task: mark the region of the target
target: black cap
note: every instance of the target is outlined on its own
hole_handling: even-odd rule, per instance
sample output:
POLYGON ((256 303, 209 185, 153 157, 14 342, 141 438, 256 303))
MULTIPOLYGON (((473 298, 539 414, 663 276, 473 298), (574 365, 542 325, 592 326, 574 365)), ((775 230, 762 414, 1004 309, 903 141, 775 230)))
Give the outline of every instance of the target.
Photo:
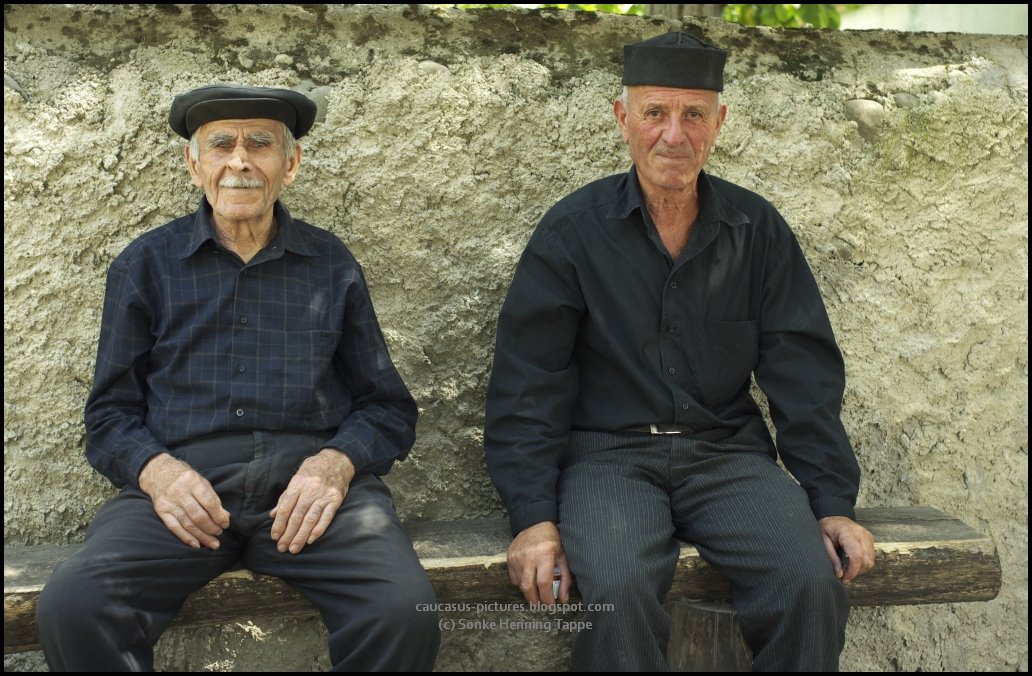
POLYGON ((201 126, 208 122, 224 119, 244 119, 261 118, 281 121, 291 130, 295 139, 299 139, 309 131, 314 123, 317 107, 313 101, 301 93, 287 89, 255 87, 232 84, 220 84, 202 87, 179 95, 173 101, 168 120, 171 127, 177 134, 187 139, 201 126))
POLYGON ((671 32, 637 43, 624 46, 624 68, 623 81, 624 86, 645 85, 723 91, 723 72, 727 54, 725 50, 703 42, 684 32, 671 32))

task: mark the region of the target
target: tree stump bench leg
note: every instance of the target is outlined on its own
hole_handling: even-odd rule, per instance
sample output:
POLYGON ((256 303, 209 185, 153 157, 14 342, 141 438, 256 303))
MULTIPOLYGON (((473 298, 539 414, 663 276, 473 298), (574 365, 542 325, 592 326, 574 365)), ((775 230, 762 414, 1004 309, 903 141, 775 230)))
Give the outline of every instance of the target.
POLYGON ((673 600, 667 604, 672 616, 671 637, 668 652, 668 661, 672 671, 703 672, 731 672, 752 671, 752 653, 741 634, 734 608, 729 604, 720 602, 673 600))

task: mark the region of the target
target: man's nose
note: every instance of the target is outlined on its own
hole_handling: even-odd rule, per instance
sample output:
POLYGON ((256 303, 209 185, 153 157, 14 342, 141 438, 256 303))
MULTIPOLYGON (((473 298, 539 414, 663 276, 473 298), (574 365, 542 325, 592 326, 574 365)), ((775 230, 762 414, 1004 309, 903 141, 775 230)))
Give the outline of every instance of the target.
POLYGON ((228 163, 229 167, 235 170, 243 170, 248 166, 249 162, 247 150, 244 144, 237 144, 234 149, 229 159, 228 163))
POLYGON ((677 146, 681 144, 686 140, 684 124, 680 118, 676 116, 670 116, 662 132, 662 139, 667 146, 677 146))

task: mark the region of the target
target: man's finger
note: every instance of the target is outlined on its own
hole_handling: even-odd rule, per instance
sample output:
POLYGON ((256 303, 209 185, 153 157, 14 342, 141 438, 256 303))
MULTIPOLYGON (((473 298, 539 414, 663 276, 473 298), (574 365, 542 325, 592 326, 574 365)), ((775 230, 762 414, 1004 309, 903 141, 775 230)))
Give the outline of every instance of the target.
POLYGON ((836 545, 826 533, 822 533, 824 546, 828 557, 838 578, 842 579, 844 573, 838 553, 836 545))
POLYGON ((334 501, 316 500, 305 516, 302 526, 291 542, 289 549, 292 553, 299 553, 305 546, 314 542, 324 534, 336 513, 339 504, 334 504, 334 501))
POLYGON ((312 544, 317 540, 325 533, 336 514, 339 505, 335 505, 331 503, 325 506, 323 511, 315 527, 312 531, 307 540, 306 544, 312 544))
POLYGON ((548 605, 552 605, 556 602, 552 591, 554 578, 554 566, 549 566, 539 565, 536 572, 536 579, 538 594, 543 604, 548 605))
POLYGON ((183 527, 175 516, 167 512, 159 513, 159 517, 168 530, 174 534, 181 541, 188 546, 196 549, 200 547, 199 541, 194 537, 183 527))
POLYGON ((194 487, 192 494, 194 499, 206 513, 211 521, 221 529, 229 528, 230 522, 230 514, 223 507, 217 494, 208 482, 205 479, 201 485, 194 487))
POLYGON ((509 557, 507 568, 508 575, 511 583, 513 586, 518 588, 522 577, 522 565, 516 561, 509 557))
POLYGON ((280 540, 287 526, 288 520, 298 499, 299 491, 293 491, 289 489, 282 494, 276 506, 270 513, 274 520, 271 530, 271 536, 273 540, 280 540))
MULTIPOLYGON (((285 528, 277 543, 278 550, 282 552, 287 551, 298 539, 299 534, 305 530, 309 512, 312 508, 313 500, 301 492, 297 498, 290 513, 287 517, 285 528)), ((299 541, 303 543, 308 531, 299 541)), ((317 516, 309 523, 313 526, 317 516)))
POLYGON ((306 545, 310 536, 321 517, 323 510, 323 503, 319 500, 315 500, 303 514, 296 532, 289 542, 288 547, 289 551, 295 554, 300 552, 302 548, 306 545))
POLYGON ((196 503, 194 502, 188 506, 180 506, 171 512, 182 527, 204 546, 214 550, 219 548, 220 544, 216 536, 222 534, 222 529, 212 522, 205 511, 196 503))
POLYGON ((191 525, 207 536, 215 537, 221 535, 223 530, 219 525, 212 520, 211 515, 200 502, 191 496, 182 502, 181 506, 186 518, 180 517, 180 521, 189 529, 189 525, 191 525), (189 524, 185 523, 189 520, 189 524))
POLYGON ((531 565, 527 565, 523 569, 519 587, 528 603, 534 605, 540 605, 540 599, 538 591, 535 566, 531 565))
POLYGON ((864 574, 874 567, 874 553, 873 538, 865 531, 858 542, 858 546, 853 548, 855 553, 850 553, 850 566, 845 579, 852 580, 864 574))
POLYGON ((559 589, 559 601, 564 604, 569 602, 570 594, 570 590, 572 586, 573 578, 564 555, 557 558, 556 566, 560 569, 561 579, 559 589))

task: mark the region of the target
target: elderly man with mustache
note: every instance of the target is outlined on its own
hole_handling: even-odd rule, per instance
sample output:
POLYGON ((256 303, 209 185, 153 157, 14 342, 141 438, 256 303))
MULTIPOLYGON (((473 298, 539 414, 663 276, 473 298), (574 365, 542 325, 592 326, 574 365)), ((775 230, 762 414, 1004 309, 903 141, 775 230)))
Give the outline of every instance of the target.
POLYGON ((559 571, 558 600, 566 601, 574 576, 586 605, 585 629, 573 641, 573 665, 580 670, 663 670, 671 620, 663 607, 679 551, 678 539, 694 542, 702 556, 731 579, 734 603, 757 670, 831 670, 837 668, 849 606, 844 585, 875 564, 872 535, 853 520, 860 470, 839 416, 844 384, 843 364, 820 294, 794 235, 776 209, 758 195, 703 171, 728 112, 720 98, 726 52, 678 31, 624 47, 624 93, 612 108, 633 163, 629 172, 595 181, 560 201, 542 218, 519 264, 500 317, 494 366, 488 391, 485 442, 489 472, 507 505, 514 539, 508 551, 510 577, 530 602, 554 603, 553 572, 559 571), (778 434, 776 447, 749 392, 752 375, 767 395, 778 434), (778 454, 798 483, 775 464, 778 454))
POLYGON ((122 490, 98 512, 78 553, 57 569, 41 595, 37 624, 47 660, 52 670, 116 671, 152 669, 154 645, 187 596, 237 562, 256 572, 280 577, 304 594, 320 611, 329 633, 329 652, 335 670, 431 670, 441 638, 435 615, 417 610, 435 601, 431 585, 393 508, 390 492, 379 478, 408 453, 414 441, 417 407, 391 360, 358 262, 335 235, 293 217, 279 201, 281 190, 295 181, 301 161, 300 139, 314 126, 316 106, 307 96, 285 89, 213 84, 175 97, 169 117, 171 129, 186 139, 185 160, 193 184, 204 191, 197 211, 140 236, 115 259, 109 269, 94 384, 85 408, 86 454, 94 468, 122 490))

